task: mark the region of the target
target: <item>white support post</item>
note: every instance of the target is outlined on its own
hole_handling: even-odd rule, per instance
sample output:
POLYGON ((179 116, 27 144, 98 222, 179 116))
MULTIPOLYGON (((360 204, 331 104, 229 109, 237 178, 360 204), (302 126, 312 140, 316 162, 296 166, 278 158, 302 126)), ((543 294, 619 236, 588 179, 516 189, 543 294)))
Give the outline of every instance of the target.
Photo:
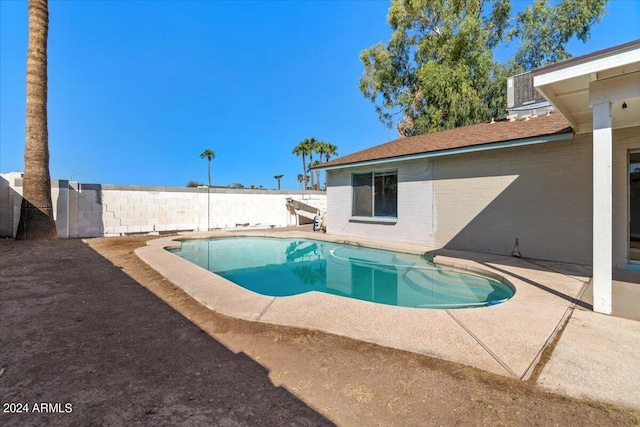
POLYGON ((593 106, 593 291, 594 311, 606 314, 611 314, 612 308, 612 140, 611 117, 611 105, 608 100, 593 106))

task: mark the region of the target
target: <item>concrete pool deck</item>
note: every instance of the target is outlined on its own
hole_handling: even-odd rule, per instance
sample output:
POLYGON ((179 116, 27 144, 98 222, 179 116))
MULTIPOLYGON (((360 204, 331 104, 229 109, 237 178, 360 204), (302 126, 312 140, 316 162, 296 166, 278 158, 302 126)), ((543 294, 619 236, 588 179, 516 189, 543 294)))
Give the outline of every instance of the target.
MULTIPOLYGON (((498 374, 524 380, 530 377, 544 350, 577 307, 588 305, 579 300, 590 280, 591 270, 584 266, 539 262, 500 255, 482 254, 341 237, 299 230, 250 230, 230 232, 226 231, 185 233, 178 237, 161 238, 149 241, 147 246, 136 250, 136 255, 205 306, 219 313, 248 320, 317 330, 435 357, 471 366, 498 374), (503 304, 481 308, 440 310, 388 306, 316 292, 288 297, 272 297, 256 294, 171 253, 163 248, 180 246, 179 239, 234 236, 238 235, 289 238, 304 238, 351 243, 377 248, 421 254, 435 250, 437 263, 480 271, 503 277, 516 288, 515 296, 503 304)), ((576 357, 582 361, 592 360, 581 352, 593 350, 579 347, 570 350, 567 358, 553 356, 540 377, 542 386, 571 396, 592 398, 639 409, 638 374, 640 370, 640 358, 624 356, 625 366, 609 370, 611 375, 623 373, 626 379, 614 383, 615 393, 582 392, 579 384, 584 376, 599 376, 598 366, 584 366, 576 363, 576 357), (565 375, 572 369, 585 370, 578 376, 565 375), (566 384, 575 382, 578 393, 566 384), (618 395, 628 396, 621 400, 618 395)), ((640 342, 640 323, 620 318, 634 325, 625 327, 624 342, 629 342, 628 351, 640 342)), ((600 369, 612 359, 605 356, 592 358, 599 362, 600 369)), ((574 318, 568 324, 565 334, 572 335, 574 318)), ((597 349, 599 344, 587 339, 597 349)), ((598 315, 585 311, 585 316, 598 315)), ((610 328, 613 334, 619 325, 610 328)), ((609 378, 609 386, 616 380, 609 378)), ((559 348, 565 339, 563 334, 559 348)))

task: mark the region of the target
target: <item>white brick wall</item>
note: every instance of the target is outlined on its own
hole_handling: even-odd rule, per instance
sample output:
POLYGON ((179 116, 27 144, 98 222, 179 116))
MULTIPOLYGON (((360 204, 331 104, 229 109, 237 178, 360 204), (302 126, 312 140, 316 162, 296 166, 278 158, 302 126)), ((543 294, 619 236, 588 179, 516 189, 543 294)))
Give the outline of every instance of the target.
MULTIPOLYGON (((590 264, 592 257, 592 133, 575 135, 572 140, 386 164, 381 165, 333 170, 329 172, 328 207, 328 232, 337 235, 361 237, 510 255, 517 237, 524 257, 590 264), (397 168, 399 181, 398 200, 398 222, 394 224, 375 224, 350 222, 352 197, 351 174, 397 168)), ((613 187, 614 227, 613 263, 622 268, 627 261, 628 241, 627 195, 628 189, 627 150, 640 148, 640 127, 614 131, 613 187)))
POLYGON ((14 203, 15 199, 14 195, 15 193, 14 186, 16 178, 20 179, 20 174, 12 173, 8 174, 0 174, 0 237, 13 236, 15 228, 17 228, 17 221, 14 228, 14 203))
POLYGON ((436 158, 435 188, 437 212, 437 225, 434 231, 437 244, 454 249, 503 254, 510 254, 518 237, 523 257, 583 263, 589 263, 591 259, 592 187, 591 146, 590 135, 580 135, 571 140, 436 158))
POLYGON ((152 191, 124 189, 120 187, 112 188, 105 186, 101 192, 101 223, 102 229, 98 230, 99 234, 114 234, 138 232, 185 230, 204 230, 209 228, 232 228, 242 224, 248 224, 253 227, 262 227, 295 225, 295 217, 286 210, 286 198, 290 197, 298 200, 307 199, 315 206, 326 210, 326 197, 323 193, 307 194, 256 190, 252 191, 211 189, 208 196, 206 189, 172 189, 172 191, 152 191), (207 210, 207 202, 211 210, 207 210))
MULTIPOLYGON (((206 230, 209 222, 211 228, 232 228, 239 224, 248 224, 252 227, 279 227, 296 224, 296 218, 286 209, 286 198, 303 201, 322 210, 326 210, 326 194, 319 192, 290 192, 284 191, 211 189, 208 196, 206 189, 158 187, 123 186, 71 183, 67 186, 67 181, 55 181, 52 190, 53 206, 59 237, 88 237, 157 231, 206 230), (209 214, 207 206, 208 201, 210 205, 209 214)), ((21 183, 20 174, 3 174, 0 178, 0 236, 13 236, 17 227, 21 200, 21 183)))
MULTIPOLYGON (((13 237, 17 229, 20 216, 22 188, 22 182, 21 173, 14 173, 0 174, 0 237, 13 237)), ((67 181, 63 180, 52 180, 52 200, 53 214, 56 221, 57 232, 59 237, 67 237, 68 233, 68 221, 66 216, 68 195, 67 181)))
POLYGON ((432 195, 433 183, 431 179, 433 173, 432 160, 415 160, 399 163, 392 163, 366 167, 343 169, 329 171, 327 196, 328 216, 327 232, 334 235, 368 237, 383 240, 424 244, 432 244, 433 199, 432 195), (352 196, 351 179, 353 173, 358 173, 382 171, 398 168, 398 220, 396 224, 366 223, 350 221, 352 210, 352 196))

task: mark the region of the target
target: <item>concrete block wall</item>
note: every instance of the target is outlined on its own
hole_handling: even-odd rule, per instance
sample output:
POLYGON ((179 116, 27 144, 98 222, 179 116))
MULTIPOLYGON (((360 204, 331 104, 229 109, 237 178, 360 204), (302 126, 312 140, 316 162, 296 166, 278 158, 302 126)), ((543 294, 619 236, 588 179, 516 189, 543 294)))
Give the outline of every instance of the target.
POLYGON ((68 215, 69 193, 69 181, 65 180, 54 180, 52 183, 52 198, 54 213, 54 219, 55 219, 58 236, 64 238, 69 237, 69 220, 68 215))
MULTIPOLYGON (((13 173, 0 174, 0 237, 14 237, 19 223, 22 198, 22 178, 21 173, 11 172, 13 173)), ((52 180, 51 184, 53 213, 56 224, 57 233, 59 237, 68 237, 68 230, 67 206, 69 193, 68 186, 68 181, 64 180, 52 180)))
MULTIPOLYGON (((297 192, 262 190, 224 189, 190 188, 85 184, 61 180, 52 182, 52 200, 59 237, 86 237, 167 231, 202 230, 217 228, 232 228, 244 226, 257 227, 280 227, 296 224, 296 217, 286 208, 286 199, 291 198, 310 204, 321 210, 326 210, 326 193, 313 191, 297 192)), ((0 185, 0 232, 2 236, 14 236, 19 218, 22 188, 20 173, 1 174, 0 185)))
POLYGON ((9 173, 5 174, 0 174, 0 237, 13 237, 17 228, 19 216, 19 210, 20 206, 18 203, 18 209, 16 214, 15 200, 16 201, 15 193, 16 180, 19 180, 20 186, 21 189, 21 175, 18 173, 9 173))
POLYGON ((587 264, 591 262, 592 198, 592 146, 590 134, 576 135, 572 140, 478 152, 437 158, 435 164, 435 204, 437 208, 437 219, 434 233, 437 244, 453 249, 510 255, 517 237, 522 256, 526 257, 587 264))
POLYGON ((93 234, 98 233, 112 235, 158 231, 203 230, 207 229, 207 223, 203 219, 206 215, 206 200, 198 192, 190 191, 172 191, 167 188, 147 187, 126 187, 105 185, 95 189, 84 192, 84 197, 91 195, 89 204, 92 210, 84 209, 84 215, 80 220, 84 222, 86 230, 93 234), (103 228, 96 231, 94 227, 103 228), (204 208, 205 216, 202 212, 204 208))
MULTIPOLYGON (((328 207, 328 232, 335 235, 354 236, 463 250, 510 255, 518 237, 521 255, 531 258, 590 264, 592 257, 592 162, 592 133, 577 134, 570 140, 385 164, 366 167, 338 169, 329 172, 328 207), (356 173, 397 168, 399 177, 398 196, 398 220, 396 224, 359 223, 350 220, 352 200, 351 175, 356 173)), ((620 268, 626 263, 628 248, 628 150, 640 148, 640 128, 614 130, 613 188, 614 218, 614 264, 620 268)))
POLYGON ((329 171, 327 196, 328 212, 327 232, 336 235, 358 237, 368 237, 374 239, 431 245, 434 241, 432 230, 432 224, 434 220, 433 191, 433 163, 431 159, 381 164, 370 167, 363 167, 340 169, 329 171), (398 170, 398 214, 397 223, 354 222, 350 220, 352 213, 352 174, 370 172, 388 171, 389 170, 398 170))

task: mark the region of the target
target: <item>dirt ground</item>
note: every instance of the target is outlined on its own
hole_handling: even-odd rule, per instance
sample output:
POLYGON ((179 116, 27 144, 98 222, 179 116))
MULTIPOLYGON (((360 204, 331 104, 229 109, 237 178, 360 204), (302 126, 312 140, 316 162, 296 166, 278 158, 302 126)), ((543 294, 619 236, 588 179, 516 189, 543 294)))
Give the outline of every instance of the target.
POLYGON ((398 426, 421 425, 541 425, 639 425, 640 413, 595 402, 577 401, 541 391, 533 381, 522 382, 453 363, 322 333, 243 321, 214 313, 200 305, 137 258, 132 251, 149 240, 149 236, 39 242, 0 241, 0 400, 3 404, 0 425, 216 425, 220 426, 293 425, 398 426), (23 403, 30 405, 28 413, 15 413, 18 407, 4 404, 23 403), (33 406, 42 404, 54 413, 33 412, 33 406))

